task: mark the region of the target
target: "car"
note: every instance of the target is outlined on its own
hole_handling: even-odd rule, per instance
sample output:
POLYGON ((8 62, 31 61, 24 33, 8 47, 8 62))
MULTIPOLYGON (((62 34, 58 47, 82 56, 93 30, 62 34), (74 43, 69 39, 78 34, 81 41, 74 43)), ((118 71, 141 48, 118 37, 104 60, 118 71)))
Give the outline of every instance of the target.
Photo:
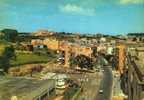
POLYGON ((102 71, 103 72, 104 72, 103 68, 102 71))
POLYGON ((58 59, 62 60, 60 59, 62 59, 63 61, 64 57, 59 57, 58 59))
POLYGON ((100 88, 99 93, 102 94, 103 92, 102 88, 101 90, 100 88))
POLYGON ((66 87, 65 80, 63 79, 58 79, 56 82, 56 88, 59 89, 65 89, 66 87))

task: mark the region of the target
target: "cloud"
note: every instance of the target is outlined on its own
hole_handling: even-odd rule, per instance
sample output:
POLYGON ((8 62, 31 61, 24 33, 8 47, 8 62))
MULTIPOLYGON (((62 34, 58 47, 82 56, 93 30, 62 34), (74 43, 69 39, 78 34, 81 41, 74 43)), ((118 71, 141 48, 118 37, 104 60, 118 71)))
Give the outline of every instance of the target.
POLYGON ((88 16, 92 16, 95 15, 95 9, 93 8, 86 8, 73 4, 65 4, 67 5, 60 6, 60 10, 65 13, 76 14, 84 15, 88 16))
POLYGON ((120 4, 143 4, 144 2, 144 0, 120 0, 120 4))

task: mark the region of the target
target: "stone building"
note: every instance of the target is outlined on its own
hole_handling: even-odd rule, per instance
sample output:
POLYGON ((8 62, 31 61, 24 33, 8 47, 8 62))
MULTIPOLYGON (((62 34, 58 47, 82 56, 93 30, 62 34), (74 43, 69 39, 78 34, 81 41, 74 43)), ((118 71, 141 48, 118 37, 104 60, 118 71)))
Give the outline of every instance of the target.
POLYGON ((129 50, 129 53, 127 58, 128 74, 128 82, 127 80, 128 84, 127 82, 128 90, 128 100, 144 100, 144 47, 138 47, 136 48, 131 49, 133 50, 129 50))
POLYGON ((37 32, 33 32, 32 35, 37 36, 51 36, 57 33, 46 30, 38 30, 37 32))
POLYGON ((38 39, 34 39, 30 41, 32 42, 31 43, 33 46, 38 45, 45 45, 50 49, 54 50, 58 50, 59 41, 58 41, 54 39, 43 39, 45 40, 38 39))

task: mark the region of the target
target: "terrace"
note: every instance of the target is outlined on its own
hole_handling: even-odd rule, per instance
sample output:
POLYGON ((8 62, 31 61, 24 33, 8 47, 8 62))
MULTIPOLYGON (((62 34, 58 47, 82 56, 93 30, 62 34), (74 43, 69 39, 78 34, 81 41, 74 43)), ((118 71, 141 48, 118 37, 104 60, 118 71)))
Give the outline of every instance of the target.
POLYGON ((14 96, 16 96, 18 100, 41 100, 40 98, 45 94, 47 94, 48 97, 50 93, 49 92, 53 89, 55 89, 55 81, 53 80, 36 80, 32 79, 16 78, 7 77, 3 77, 1 78, 0 79, 0 100, 9 100, 14 96))

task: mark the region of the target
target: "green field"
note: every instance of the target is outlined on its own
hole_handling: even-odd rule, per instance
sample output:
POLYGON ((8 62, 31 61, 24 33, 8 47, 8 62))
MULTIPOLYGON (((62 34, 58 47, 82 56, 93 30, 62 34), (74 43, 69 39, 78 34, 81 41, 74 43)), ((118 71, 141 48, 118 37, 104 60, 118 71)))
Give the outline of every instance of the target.
MULTIPOLYGON (((11 60, 10 63, 11 66, 15 66, 19 65, 28 64, 41 63, 45 63, 50 61, 55 58, 55 53, 52 52, 54 51, 50 51, 53 53, 51 53, 48 55, 43 55, 45 54, 41 55, 40 55, 32 53, 23 53, 23 51, 19 51, 21 52, 16 52, 16 60, 11 60)), ((0 57, 3 51, 4 51, 5 47, 10 45, 12 44, 6 41, 0 40, 0 57)))
POLYGON ((50 61, 52 58, 45 55, 39 55, 41 56, 34 54, 30 53, 32 54, 18 53, 17 52, 16 57, 17 55, 16 60, 11 60, 10 64, 13 66, 25 64, 37 63, 41 63, 50 61))

